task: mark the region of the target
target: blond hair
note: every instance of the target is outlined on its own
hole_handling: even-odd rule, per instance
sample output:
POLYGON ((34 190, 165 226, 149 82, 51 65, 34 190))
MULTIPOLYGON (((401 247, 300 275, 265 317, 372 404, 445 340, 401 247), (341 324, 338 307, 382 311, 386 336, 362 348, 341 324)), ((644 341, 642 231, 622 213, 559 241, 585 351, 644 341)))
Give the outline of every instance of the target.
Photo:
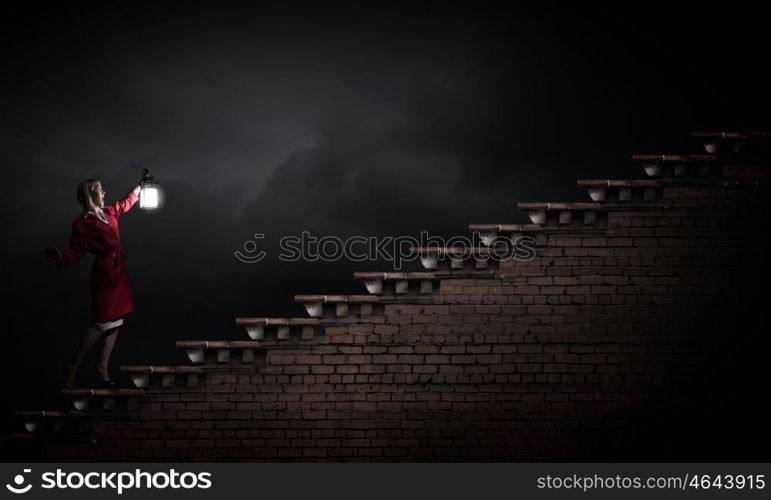
POLYGON ((97 204, 96 199, 97 201, 98 188, 100 185, 100 179, 87 179, 80 183, 77 188, 76 193, 78 201, 85 210, 93 211, 98 213, 100 209, 97 204))

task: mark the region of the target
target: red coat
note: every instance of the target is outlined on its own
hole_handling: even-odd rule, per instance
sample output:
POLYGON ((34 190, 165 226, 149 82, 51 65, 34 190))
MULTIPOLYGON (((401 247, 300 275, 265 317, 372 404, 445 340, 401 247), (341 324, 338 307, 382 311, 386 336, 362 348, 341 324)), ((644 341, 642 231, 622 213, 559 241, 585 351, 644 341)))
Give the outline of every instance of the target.
POLYGON ((122 199, 111 205, 102 207, 108 224, 92 214, 85 213, 77 217, 73 223, 70 247, 62 251, 62 259, 57 262, 57 267, 61 269, 74 264, 83 258, 87 252, 94 254, 96 258, 90 275, 90 290, 93 321, 100 323, 114 320, 132 311, 133 305, 125 261, 125 255, 122 251, 118 225, 118 217, 132 208, 138 197, 132 190, 122 199))

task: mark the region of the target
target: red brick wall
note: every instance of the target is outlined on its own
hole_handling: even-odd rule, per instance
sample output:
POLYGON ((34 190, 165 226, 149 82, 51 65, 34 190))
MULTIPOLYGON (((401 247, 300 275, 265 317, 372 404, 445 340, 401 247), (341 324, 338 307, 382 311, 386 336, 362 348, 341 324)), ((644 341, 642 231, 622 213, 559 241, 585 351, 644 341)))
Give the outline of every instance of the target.
POLYGON ((665 187, 665 208, 610 211, 607 226, 551 231, 532 262, 503 261, 500 266, 502 277, 493 279, 444 279, 429 304, 386 304, 384 313, 360 324, 355 318, 326 327, 316 346, 268 350, 266 358, 249 368, 233 360, 232 371, 210 372, 199 389, 160 389, 149 391, 137 410, 93 419, 91 444, 49 446, 45 453, 49 459, 182 460, 662 460, 751 459, 761 452, 752 437, 757 433, 768 327, 754 322, 760 319, 768 276, 768 197, 763 186, 665 187))

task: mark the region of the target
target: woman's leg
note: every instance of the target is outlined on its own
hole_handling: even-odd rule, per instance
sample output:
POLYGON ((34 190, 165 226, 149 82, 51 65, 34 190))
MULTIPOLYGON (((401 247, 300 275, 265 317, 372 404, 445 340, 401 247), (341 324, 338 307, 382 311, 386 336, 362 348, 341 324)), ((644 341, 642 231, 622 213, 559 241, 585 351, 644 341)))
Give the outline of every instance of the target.
POLYGON ((80 363, 95 342, 101 336, 103 332, 94 326, 85 331, 81 337, 77 347, 66 366, 65 375, 65 379, 68 383, 72 384, 80 363))
POLYGON ((102 379, 106 381, 110 379, 108 366, 111 353, 118 335, 119 329, 117 328, 109 333, 106 333, 104 339, 104 344, 98 362, 98 370, 102 379))

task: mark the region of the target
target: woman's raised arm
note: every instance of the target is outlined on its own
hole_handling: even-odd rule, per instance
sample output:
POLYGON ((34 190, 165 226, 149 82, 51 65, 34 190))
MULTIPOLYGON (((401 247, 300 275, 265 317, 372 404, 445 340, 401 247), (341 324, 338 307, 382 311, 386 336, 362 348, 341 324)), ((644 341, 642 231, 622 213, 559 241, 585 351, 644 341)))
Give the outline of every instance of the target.
POLYGON ((122 199, 117 201, 111 205, 104 207, 105 212, 111 213, 117 217, 131 209, 138 199, 141 188, 142 181, 149 175, 150 170, 144 167, 141 171, 142 178, 139 183, 122 199))

